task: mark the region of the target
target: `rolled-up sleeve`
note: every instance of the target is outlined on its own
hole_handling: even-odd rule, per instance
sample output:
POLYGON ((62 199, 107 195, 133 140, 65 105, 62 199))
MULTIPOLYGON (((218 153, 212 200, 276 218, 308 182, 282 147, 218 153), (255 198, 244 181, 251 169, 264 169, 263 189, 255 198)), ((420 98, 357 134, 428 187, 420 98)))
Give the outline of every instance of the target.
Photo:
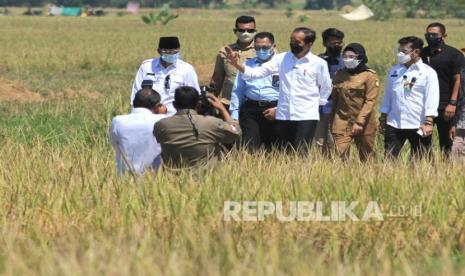
POLYGON ((428 80, 426 88, 425 103, 425 116, 430 116, 437 117, 438 115, 438 109, 440 98, 440 94, 438 77, 436 72, 432 70, 430 70, 430 72, 428 76, 428 80))
POLYGON ((319 73, 319 77, 317 78, 319 89, 320 96, 319 100, 319 104, 320 106, 324 106, 328 101, 329 96, 331 95, 332 89, 332 83, 329 72, 328 67, 326 64, 322 64, 320 67, 319 73))

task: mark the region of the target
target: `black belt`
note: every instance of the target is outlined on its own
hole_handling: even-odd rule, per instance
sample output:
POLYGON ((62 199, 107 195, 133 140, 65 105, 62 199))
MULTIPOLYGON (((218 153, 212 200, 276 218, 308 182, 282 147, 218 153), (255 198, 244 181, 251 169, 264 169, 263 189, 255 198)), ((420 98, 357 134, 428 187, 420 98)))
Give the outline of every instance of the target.
POLYGON ((262 107, 276 107, 278 102, 279 101, 256 101, 248 99, 246 99, 245 104, 249 105, 247 106, 262 107))

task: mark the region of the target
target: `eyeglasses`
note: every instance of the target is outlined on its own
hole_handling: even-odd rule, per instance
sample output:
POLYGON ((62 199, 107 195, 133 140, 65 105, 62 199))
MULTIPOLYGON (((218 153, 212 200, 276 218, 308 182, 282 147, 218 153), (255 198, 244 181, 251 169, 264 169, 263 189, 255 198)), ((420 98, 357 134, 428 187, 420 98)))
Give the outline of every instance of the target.
POLYGON ((241 29, 237 28, 233 30, 236 32, 243 33, 245 32, 250 33, 255 33, 256 31, 256 29, 241 29))
POLYGON ((165 77, 164 86, 165 90, 169 90, 170 88, 170 75, 168 75, 165 77))
POLYGON ((264 46, 260 46, 256 45, 255 47, 254 45, 255 50, 257 51, 261 50, 266 51, 272 48, 274 46, 272 45, 264 46))

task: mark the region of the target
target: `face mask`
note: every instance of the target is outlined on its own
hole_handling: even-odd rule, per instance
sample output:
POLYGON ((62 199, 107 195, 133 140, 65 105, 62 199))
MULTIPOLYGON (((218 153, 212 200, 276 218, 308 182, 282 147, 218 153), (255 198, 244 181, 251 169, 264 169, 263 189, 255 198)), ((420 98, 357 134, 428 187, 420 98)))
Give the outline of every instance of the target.
POLYGON ((177 54, 163 54, 161 55, 161 59, 166 62, 172 64, 174 64, 180 56, 180 53, 175 53, 177 54))
POLYGON ((426 38, 428 45, 433 47, 437 46, 441 44, 443 40, 442 37, 428 37, 426 38))
POLYGON ((273 49, 271 49, 265 50, 261 49, 257 51, 256 52, 257 58, 263 61, 268 60, 271 56, 273 53, 273 49))
POLYGON ((398 52, 397 55, 397 60, 399 64, 404 64, 408 63, 412 59, 410 55, 411 54, 406 54, 402 52, 398 52))
POLYGON ((235 34, 239 41, 243 43, 249 43, 254 39, 255 33, 250 33, 246 32, 240 33, 242 32, 235 32, 235 34))
POLYGON ((291 42, 290 45, 291 52, 295 55, 296 55, 303 51, 303 46, 298 45, 300 44, 294 43, 291 42))
POLYGON ((348 69, 355 69, 361 62, 362 61, 352 58, 346 58, 348 59, 343 59, 344 66, 348 69))
POLYGON ((334 46, 332 47, 327 47, 327 51, 331 56, 336 57, 340 56, 342 49, 343 48, 338 46, 334 46))

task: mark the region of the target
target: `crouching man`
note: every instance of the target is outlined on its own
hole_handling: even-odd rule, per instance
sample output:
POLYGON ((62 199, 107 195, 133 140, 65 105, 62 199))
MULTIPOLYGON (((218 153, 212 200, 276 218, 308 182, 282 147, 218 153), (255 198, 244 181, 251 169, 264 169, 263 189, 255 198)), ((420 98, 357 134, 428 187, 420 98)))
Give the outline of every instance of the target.
POLYGON ((137 92, 133 101, 133 109, 131 113, 126 115, 120 115, 113 118, 110 130, 110 141, 116 153, 117 170, 119 175, 129 172, 134 175, 143 173, 147 169, 155 170, 159 167, 161 158, 160 156, 161 148, 152 134, 155 123, 166 117, 167 109, 160 102, 162 96, 150 87, 145 87, 137 92))
POLYGON ((209 103, 216 109, 217 109, 223 120, 210 116, 199 115, 197 111, 201 105, 199 93, 192 87, 184 86, 186 87, 179 87, 175 92, 173 105, 177 111, 174 116, 160 120, 155 125, 153 134, 157 140, 161 145, 163 163, 168 167, 173 168, 203 166, 219 160, 222 152, 222 144, 232 144, 240 137, 241 133, 239 125, 230 117, 229 113, 219 99, 212 95, 207 96, 209 103))

